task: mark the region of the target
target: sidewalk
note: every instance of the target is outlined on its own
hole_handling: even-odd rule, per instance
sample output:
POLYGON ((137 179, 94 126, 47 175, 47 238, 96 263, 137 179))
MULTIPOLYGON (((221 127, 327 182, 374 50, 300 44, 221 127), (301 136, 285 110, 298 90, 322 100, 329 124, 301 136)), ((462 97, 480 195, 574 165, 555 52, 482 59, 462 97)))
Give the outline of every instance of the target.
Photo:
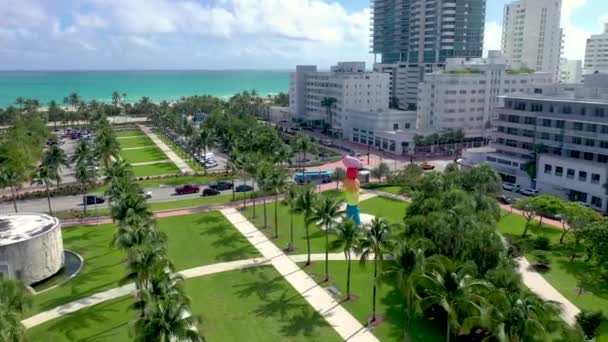
POLYGON ((278 248, 261 232, 235 209, 224 209, 222 213, 259 251, 276 269, 336 331, 345 341, 379 341, 374 335, 347 311, 324 289, 319 285, 278 248))
POLYGON ((158 146, 177 167, 184 173, 193 173, 194 171, 188 166, 186 162, 182 159, 169 147, 154 133, 153 134, 149 127, 141 125, 138 125, 139 128, 158 146))

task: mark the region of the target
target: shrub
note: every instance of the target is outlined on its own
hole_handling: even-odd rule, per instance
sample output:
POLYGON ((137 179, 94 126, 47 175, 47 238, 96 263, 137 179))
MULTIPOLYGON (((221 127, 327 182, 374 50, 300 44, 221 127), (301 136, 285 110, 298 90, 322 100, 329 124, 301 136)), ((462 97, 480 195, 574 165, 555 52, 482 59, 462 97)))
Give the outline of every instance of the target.
POLYGON ((538 236, 533 242, 534 249, 546 251, 550 249, 550 240, 548 237, 544 236, 538 236))
POLYGON ((587 338, 592 339, 596 336, 597 331, 599 327, 603 321, 608 320, 601 311, 582 311, 576 316, 576 320, 579 326, 581 327, 587 338))
POLYGON ((518 237, 507 236, 506 238, 508 243, 507 256, 513 259, 521 257, 524 255, 525 249, 525 244, 523 240, 522 242, 522 239, 518 237))
POLYGON ((551 264, 551 260, 550 256, 548 252, 543 250, 534 250, 532 254, 536 260, 536 262, 534 266, 537 270, 541 271, 545 271, 549 269, 551 264))

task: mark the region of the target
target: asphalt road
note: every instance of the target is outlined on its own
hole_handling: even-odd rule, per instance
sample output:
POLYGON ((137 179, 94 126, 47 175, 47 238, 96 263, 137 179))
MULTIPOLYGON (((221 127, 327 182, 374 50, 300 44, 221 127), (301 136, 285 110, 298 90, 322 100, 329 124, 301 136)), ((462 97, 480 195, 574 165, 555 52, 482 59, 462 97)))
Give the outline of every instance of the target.
MULTIPOLYGON (((175 187, 165 187, 145 188, 144 191, 152 191, 152 197, 148 203, 175 201, 198 197, 202 194, 180 195, 175 195, 175 187)), ((53 211, 64 211, 72 209, 79 209, 83 208, 82 201, 82 195, 64 196, 51 198, 52 204, 53 211)), ((19 212, 48 212, 48 205, 46 197, 41 199, 26 200, 17 202, 19 212)), ((0 203, 0 214, 14 213, 13 203, 10 201, 0 203)), ((107 202, 102 204, 98 204, 96 208, 105 208, 108 206, 107 202)), ((244 180, 235 180, 235 186, 244 184, 244 180)), ((231 194, 232 190, 221 191, 222 194, 231 194)), ((90 195, 98 195, 103 196, 103 194, 97 193, 87 193, 90 195)), ((251 185, 251 181, 247 181, 247 185, 251 185)), ((93 208, 94 204, 87 207, 93 208)), ((207 186, 201 186, 201 190, 207 186)))

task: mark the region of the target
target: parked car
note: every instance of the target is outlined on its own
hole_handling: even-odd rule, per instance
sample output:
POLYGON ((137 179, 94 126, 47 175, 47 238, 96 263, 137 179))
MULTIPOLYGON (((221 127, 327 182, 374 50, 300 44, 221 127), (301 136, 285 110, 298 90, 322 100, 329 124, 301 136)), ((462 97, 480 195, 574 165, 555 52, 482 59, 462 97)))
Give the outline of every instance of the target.
POLYGON ((145 191, 142 189, 140 189, 139 193, 145 197, 147 199, 151 199, 152 197, 152 192, 150 191, 145 191))
POLYGON ((217 167, 219 164, 218 165, 217 161, 212 161, 206 160, 202 165, 206 168, 210 168, 217 167))
POLYGON ((175 191, 177 195, 193 194, 196 193, 200 192, 200 187, 197 185, 185 185, 175 188, 175 191))
POLYGON ((497 197, 497 199, 499 203, 508 205, 514 202, 513 201, 510 197, 509 197, 505 195, 501 195, 497 197))
POLYGON ((236 187, 235 188, 235 192, 246 192, 253 191, 253 187, 248 185, 242 184, 236 187))
POLYGON ((419 166, 424 170, 434 170, 435 168, 435 166, 426 162, 424 162, 419 166))
POLYGON ((521 188, 519 185, 511 183, 503 183, 503 189, 507 191, 516 192, 518 192, 521 188))
POLYGON ((203 190, 202 195, 203 196, 205 197, 210 196, 215 196, 220 194, 220 191, 216 190, 218 189, 207 188, 203 190))
POLYGON ((105 199, 102 197, 94 195, 86 195, 85 198, 84 202, 88 205, 101 204, 105 202, 105 199))
POLYGON ((526 196, 537 196, 539 194, 539 190, 537 189, 527 188, 522 190, 521 189, 521 194, 522 194, 526 196))
POLYGON ((231 182, 223 181, 219 181, 221 182, 214 182, 209 184, 209 187, 212 189, 220 190, 220 191, 232 189, 233 185, 231 182))

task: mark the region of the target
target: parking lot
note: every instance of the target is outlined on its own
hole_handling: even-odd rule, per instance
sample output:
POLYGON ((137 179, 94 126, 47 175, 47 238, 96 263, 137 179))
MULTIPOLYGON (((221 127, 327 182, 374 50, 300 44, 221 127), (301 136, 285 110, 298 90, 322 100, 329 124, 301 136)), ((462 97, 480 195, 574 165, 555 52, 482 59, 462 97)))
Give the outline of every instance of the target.
POLYGON ((215 148, 208 149, 206 157, 202 154, 202 151, 200 155, 197 153, 191 155, 190 150, 187 144, 187 139, 168 128, 165 128, 163 132, 167 135, 170 140, 177 144, 177 146, 188 153, 191 157, 195 159, 197 163, 201 166, 205 166, 208 170, 221 170, 226 169, 228 157, 225 153, 221 152, 219 149, 215 148))

